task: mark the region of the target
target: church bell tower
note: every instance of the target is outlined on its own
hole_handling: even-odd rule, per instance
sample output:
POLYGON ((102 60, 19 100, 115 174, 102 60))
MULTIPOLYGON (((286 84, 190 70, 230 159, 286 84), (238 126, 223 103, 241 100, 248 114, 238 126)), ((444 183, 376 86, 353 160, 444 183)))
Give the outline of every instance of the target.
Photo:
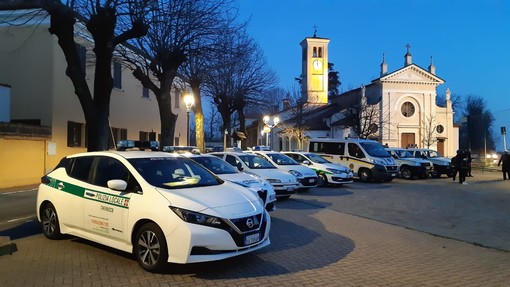
POLYGON ((300 44, 302 48, 302 100, 307 103, 318 104, 328 104, 328 46, 330 39, 317 37, 315 31, 314 36, 305 38, 300 44))

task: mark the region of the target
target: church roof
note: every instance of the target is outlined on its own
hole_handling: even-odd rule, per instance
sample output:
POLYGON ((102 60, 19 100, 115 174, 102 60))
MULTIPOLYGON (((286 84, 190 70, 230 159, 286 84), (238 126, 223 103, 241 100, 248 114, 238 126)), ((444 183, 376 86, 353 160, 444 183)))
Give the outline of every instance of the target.
POLYGON ((395 71, 373 80, 372 83, 380 82, 385 83, 409 83, 418 84, 439 85, 444 83, 445 81, 439 77, 435 75, 415 64, 410 64, 399 69, 395 71))

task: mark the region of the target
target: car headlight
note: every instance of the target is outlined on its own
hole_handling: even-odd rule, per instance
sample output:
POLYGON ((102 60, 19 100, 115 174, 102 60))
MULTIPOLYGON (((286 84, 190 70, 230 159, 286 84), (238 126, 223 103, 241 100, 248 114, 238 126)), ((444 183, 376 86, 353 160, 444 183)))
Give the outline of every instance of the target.
POLYGON ((341 170, 330 168, 326 168, 326 170, 335 174, 337 174, 346 173, 346 172, 341 170))
POLYGON ((303 176, 300 172, 293 170, 289 170, 289 173, 296 177, 301 178, 299 177, 303 177, 303 176))
POLYGON ((270 183, 281 183, 281 180, 279 179, 268 179, 266 180, 270 183))
POLYGON ((217 217, 207 215, 200 213, 187 210, 176 207, 170 206, 170 209, 180 218, 184 221, 190 223, 208 226, 218 228, 222 228, 225 224, 223 220, 217 217))

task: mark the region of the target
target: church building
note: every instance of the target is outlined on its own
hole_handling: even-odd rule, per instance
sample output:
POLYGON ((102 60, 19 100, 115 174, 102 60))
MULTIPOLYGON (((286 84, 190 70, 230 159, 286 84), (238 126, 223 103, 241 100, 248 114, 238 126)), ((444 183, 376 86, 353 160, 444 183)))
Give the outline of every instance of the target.
MULTIPOLYGON (((392 72, 388 72, 387 65, 384 55, 380 68, 380 77, 367 84, 334 97, 328 98, 328 46, 330 39, 317 37, 315 33, 314 36, 305 38, 300 44, 302 48, 302 96, 297 107, 288 107, 277 115, 283 124, 274 128, 271 137, 272 149, 277 150, 307 149, 306 140, 298 140, 284 131, 286 125, 304 127, 306 138, 327 137, 331 138, 360 137, 373 139, 391 147, 414 147, 434 149, 448 157, 454 156, 458 146, 458 128, 453 123, 453 113, 449 88, 446 92, 444 107, 436 105, 437 87, 446 81, 436 75, 435 67, 431 59, 429 67, 425 69, 413 63, 409 44, 404 58, 404 66, 392 72), (364 125, 368 133, 358 127, 364 125)), ((262 122, 256 127, 261 131, 265 126, 262 122)))

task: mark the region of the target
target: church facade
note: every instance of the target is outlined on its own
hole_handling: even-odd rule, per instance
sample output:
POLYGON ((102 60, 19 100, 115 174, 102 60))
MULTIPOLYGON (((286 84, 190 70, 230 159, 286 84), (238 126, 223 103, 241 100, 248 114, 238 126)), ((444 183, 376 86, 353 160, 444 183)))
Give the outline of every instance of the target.
MULTIPOLYGON (((307 149, 306 138, 325 137, 333 138, 356 137, 364 137, 376 140, 390 147, 414 147, 434 149, 448 157, 454 156, 458 146, 458 129, 453 122, 453 112, 449 89, 446 93, 444 106, 438 106, 436 102, 438 86, 444 84, 444 80, 436 75, 433 63, 426 69, 413 63, 409 44, 405 55, 403 67, 391 72, 387 72, 387 64, 384 58, 380 66, 380 77, 367 84, 334 97, 328 98, 328 46, 330 39, 320 38, 315 35, 304 39, 301 43, 302 51, 302 96, 299 107, 292 107, 284 110, 277 115, 283 123, 274 129, 271 135, 272 149, 277 150, 307 149), (306 136, 304 140, 298 140, 284 131, 284 127, 290 125, 304 127, 306 136), (353 127, 364 125, 370 128, 368 134, 362 134, 359 129, 353 127), (374 112, 368 123, 359 123, 363 118, 367 118, 368 111, 374 112)), ((257 125, 258 130, 262 130, 264 126, 262 122, 257 125)))

